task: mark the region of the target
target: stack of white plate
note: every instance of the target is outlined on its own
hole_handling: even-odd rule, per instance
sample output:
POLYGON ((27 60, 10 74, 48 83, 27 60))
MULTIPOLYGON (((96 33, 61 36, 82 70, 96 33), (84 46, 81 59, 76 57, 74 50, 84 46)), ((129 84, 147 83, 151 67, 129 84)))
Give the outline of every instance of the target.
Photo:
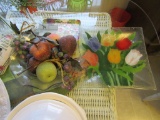
POLYGON ((0 77, 0 120, 5 120, 6 116, 8 115, 11 109, 10 104, 9 96, 5 86, 2 80, 1 79, 0 77))
POLYGON ((22 102, 11 111, 7 118, 7 120, 87 120, 86 115, 84 111, 75 101, 68 97, 60 94, 48 92, 46 93, 44 93, 32 96, 28 98, 22 102))

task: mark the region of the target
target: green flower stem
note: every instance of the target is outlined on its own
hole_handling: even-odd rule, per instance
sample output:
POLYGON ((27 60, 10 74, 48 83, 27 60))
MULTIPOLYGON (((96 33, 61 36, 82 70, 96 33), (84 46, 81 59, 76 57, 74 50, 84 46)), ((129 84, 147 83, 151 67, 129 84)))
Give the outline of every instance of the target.
POLYGON ((121 86, 119 78, 117 74, 116 75, 116 79, 118 87, 119 86, 121 86))
MULTIPOLYGON (((115 78, 118 86, 122 85, 120 84, 120 80, 118 74, 115 73, 115 78)), ((117 70, 118 68, 118 64, 114 64, 114 66, 117 70)))
POLYGON ((109 76, 109 81, 111 86, 114 86, 113 80, 110 73, 108 72, 107 71, 108 78, 109 76))
POLYGON ((104 82, 104 79, 100 71, 99 70, 99 66, 90 66, 89 69, 93 69, 100 77, 104 82))
MULTIPOLYGON (((131 85, 129 80, 127 80, 128 85, 130 86, 131 85)), ((128 77, 128 73, 126 73, 127 75, 128 77)))
POLYGON ((112 78, 112 80, 114 83, 114 85, 118 85, 117 84, 114 73, 111 71, 110 74, 112 78))

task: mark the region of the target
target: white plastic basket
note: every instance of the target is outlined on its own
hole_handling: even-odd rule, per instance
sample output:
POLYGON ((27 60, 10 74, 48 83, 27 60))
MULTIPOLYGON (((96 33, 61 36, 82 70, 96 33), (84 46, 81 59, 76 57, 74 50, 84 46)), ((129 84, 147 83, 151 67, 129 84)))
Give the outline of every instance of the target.
MULTIPOLYGON (((111 88, 103 87, 105 88, 99 87, 100 88, 89 87, 90 86, 94 85, 94 83, 87 83, 82 81, 78 81, 77 85, 67 96, 71 97, 72 98, 82 107, 83 107, 87 115, 88 119, 89 120, 115 120, 117 119, 116 102, 115 88, 111 88), (81 86, 83 85, 88 86, 88 88, 87 87, 83 88, 81 86)), ((66 19, 77 19, 81 20, 81 26, 82 28, 95 27, 99 28, 102 27, 108 29, 112 28, 111 27, 111 19, 109 14, 107 13, 77 13, 65 12, 61 12, 53 11, 55 12, 43 11, 39 11, 31 15, 31 17, 34 21, 30 20, 32 19, 27 18, 23 15, 18 12, 9 12, 6 17, 7 19, 17 23, 23 22, 25 20, 31 22, 36 22, 40 23, 43 19, 50 18, 57 18, 66 19)))
POLYGON ((23 22, 24 21, 26 21, 30 23, 31 22, 36 22, 41 23, 43 19, 49 18, 60 19, 60 18, 63 19, 77 19, 81 20, 81 26, 84 27, 90 27, 88 26, 94 27, 92 26, 102 27, 111 28, 111 19, 109 14, 107 13, 95 13, 97 12, 89 13, 79 13, 67 12, 63 12, 53 11, 55 12, 47 11, 38 11, 33 14, 32 15, 31 13, 29 18, 26 17, 22 14, 18 12, 13 12, 11 11, 7 13, 6 18, 7 19, 15 23, 19 23, 19 24, 23 22), (35 21, 32 21, 33 20, 35 21))

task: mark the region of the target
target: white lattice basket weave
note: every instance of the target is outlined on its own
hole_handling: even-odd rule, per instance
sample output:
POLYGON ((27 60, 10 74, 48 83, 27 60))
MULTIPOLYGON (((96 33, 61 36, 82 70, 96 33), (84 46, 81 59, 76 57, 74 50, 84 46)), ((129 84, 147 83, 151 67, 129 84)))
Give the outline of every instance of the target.
MULTIPOLYGON (((85 111, 89 120, 115 120, 117 119, 116 100, 115 89, 113 88, 102 87, 101 84, 98 83, 90 83, 85 82, 82 80, 80 81, 78 81, 77 86, 66 96, 68 96, 74 99, 85 111), (99 87, 97 87, 98 84, 101 86, 99 87), (96 86, 95 88, 94 86, 95 84, 96 86), (81 87, 84 86, 86 87, 81 87)), ((65 19, 77 19, 81 20, 81 27, 84 28, 90 28, 94 27, 99 28, 103 28, 110 29, 111 27, 111 21, 110 17, 108 13, 79 13, 59 12, 55 11, 53 12, 43 11, 39 11, 30 16, 34 19, 34 22, 41 22, 43 19, 50 18, 55 18, 60 19, 58 18, 65 19)), ((19 22, 19 23, 25 20, 31 22, 33 22, 32 20, 25 17, 21 14, 17 12, 9 12, 6 17, 7 19, 12 21, 13 22, 19 22)))
MULTIPOLYGON (((53 11, 55 12, 47 11, 38 11, 31 15, 30 13, 31 18, 37 22, 37 21, 40 22, 44 19, 48 18, 61 19, 77 19, 81 20, 81 26, 84 27, 95 26, 102 27, 111 28, 111 19, 109 14, 107 13, 77 13, 67 12, 63 12, 53 11)), ((11 12, 11 11, 6 15, 6 19, 11 20, 13 22, 19 23, 19 24, 23 22, 24 21, 30 22, 32 23, 33 21, 31 19, 27 18, 22 14, 18 12, 11 12)))

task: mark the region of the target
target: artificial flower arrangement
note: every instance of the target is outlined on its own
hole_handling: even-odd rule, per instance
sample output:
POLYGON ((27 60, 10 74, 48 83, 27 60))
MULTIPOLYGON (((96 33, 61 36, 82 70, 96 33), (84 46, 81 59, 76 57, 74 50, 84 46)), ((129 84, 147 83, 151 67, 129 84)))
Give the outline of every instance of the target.
MULTIPOLYGON (((28 9, 30 13, 36 12, 37 10, 37 4, 35 0, 11 0, 11 4, 17 8, 17 10, 18 10, 22 13, 26 15, 27 9, 28 9)), ((39 6, 41 6, 40 4, 39 6)))
POLYGON ((138 49, 138 48, 142 43, 142 41, 134 41, 135 38, 137 33, 133 32, 127 35, 127 36, 122 34, 124 33, 120 30, 114 30, 110 31, 110 33, 107 29, 103 34, 102 36, 100 32, 97 33, 97 36, 92 36, 88 33, 86 31, 87 38, 89 39, 85 42, 87 43, 82 43, 83 47, 85 48, 85 52, 82 57, 84 59, 89 63, 86 74, 90 78, 96 73, 107 85, 112 86, 132 86, 134 82, 134 74, 141 71, 145 68, 146 64, 146 61, 141 59, 143 55, 142 54, 138 49))

